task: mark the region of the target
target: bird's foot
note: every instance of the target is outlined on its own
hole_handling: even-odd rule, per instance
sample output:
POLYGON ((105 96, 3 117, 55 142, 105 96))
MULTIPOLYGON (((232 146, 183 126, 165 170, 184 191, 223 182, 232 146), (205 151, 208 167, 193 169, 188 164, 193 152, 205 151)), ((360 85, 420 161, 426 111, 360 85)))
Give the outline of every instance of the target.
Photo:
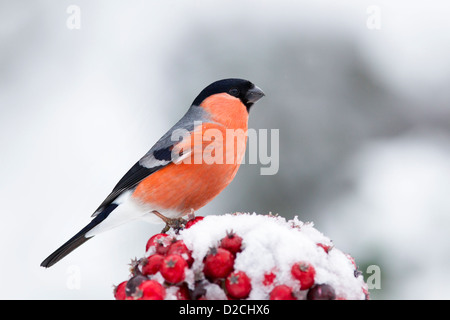
POLYGON ((181 218, 168 218, 160 213, 156 211, 153 211, 153 213, 166 223, 165 227, 162 229, 161 233, 165 233, 171 228, 172 228, 178 233, 180 229, 181 229, 185 226, 187 222, 185 219, 181 218))
POLYGON ((195 213, 194 209, 191 208, 190 212, 187 214, 187 219, 188 221, 194 219, 195 217, 195 213))
POLYGON ((185 219, 181 218, 175 218, 173 219, 168 219, 166 222, 166 226, 163 228, 162 233, 166 233, 170 228, 174 229, 177 234, 184 226, 185 226, 187 222, 185 219))

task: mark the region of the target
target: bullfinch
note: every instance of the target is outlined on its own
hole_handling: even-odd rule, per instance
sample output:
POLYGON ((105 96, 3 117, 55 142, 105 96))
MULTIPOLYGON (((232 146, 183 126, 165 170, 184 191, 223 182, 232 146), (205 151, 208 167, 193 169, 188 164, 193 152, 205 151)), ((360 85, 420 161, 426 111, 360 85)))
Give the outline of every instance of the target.
POLYGON ((251 82, 243 79, 223 79, 215 82, 206 87, 195 99, 185 115, 165 134, 153 146, 120 180, 112 191, 93 213, 91 222, 82 229, 42 262, 40 266, 49 268, 85 242, 100 233, 132 220, 140 219, 156 222, 161 219, 168 224, 204 206, 220 193, 234 178, 245 153, 247 139, 248 113, 253 104, 265 95, 263 91, 251 82))

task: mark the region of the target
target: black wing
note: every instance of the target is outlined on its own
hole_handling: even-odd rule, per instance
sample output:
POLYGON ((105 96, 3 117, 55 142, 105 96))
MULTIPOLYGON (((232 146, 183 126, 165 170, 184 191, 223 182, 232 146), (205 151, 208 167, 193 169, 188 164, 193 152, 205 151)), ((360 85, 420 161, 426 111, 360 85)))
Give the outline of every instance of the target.
POLYGON ((149 151, 146 155, 137 162, 123 177, 108 196, 94 213, 93 216, 97 215, 125 191, 135 188, 137 184, 150 175, 171 163, 178 160, 177 158, 182 156, 182 153, 175 155, 175 159, 172 159, 172 150, 174 146, 184 138, 180 137, 178 141, 172 141, 172 133, 178 129, 183 129, 189 132, 193 131, 195 121, 205 119, 203 108, 195 106, 191 106, 187 113, 163 136, 158 141, 149 151))
MULTIPOLYGON (((150 175, 171 163, 171 152, 172 146, 170 146, 162 149, 156 150, 152 153, 155 161, 155 165, 151 167, 147 167, 140 164, 142 159, 135 164, 121 179, 117 184, 112 191, 97 209, 92 216, 95 216, 99 213, 106 207, 112 203, 115 199, 125 191, 130 190, 134 188, 144 179, 150 175), (161 163, 157 166, 156 163, 161 163)), ((150 157, 147 153, 146 158, 150 157)))

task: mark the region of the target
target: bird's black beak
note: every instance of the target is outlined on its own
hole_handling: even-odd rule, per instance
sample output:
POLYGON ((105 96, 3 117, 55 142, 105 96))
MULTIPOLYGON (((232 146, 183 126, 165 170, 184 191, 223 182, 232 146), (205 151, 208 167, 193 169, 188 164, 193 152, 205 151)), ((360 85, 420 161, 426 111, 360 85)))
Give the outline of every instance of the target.
POLYGON ((252 104, 256 102, 264 96, 266 95, 264 93, 259 87, 255 86, 254 87, 248 90, 245 96, 245 101, 246 99, 247 103, 252 104))

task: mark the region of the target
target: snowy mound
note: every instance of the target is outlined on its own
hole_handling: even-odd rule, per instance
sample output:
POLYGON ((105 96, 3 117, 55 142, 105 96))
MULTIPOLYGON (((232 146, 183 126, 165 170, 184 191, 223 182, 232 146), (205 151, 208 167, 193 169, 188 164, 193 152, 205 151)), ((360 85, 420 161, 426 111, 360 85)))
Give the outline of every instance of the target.
POLYGON ((228 214, 219 216, 198 217, 189 221, 184 228, 176 232, 172 229, 166 234, 155 234, 147 243, 145 257, 132 263, 130 279, 119 284, 114 291, 116 299, 256 299, 260 300, 273 299, 283 300, 306 299, 367 299, 367 287, 352 257, 333 247, 331 240, 315 229, 311 223, 304 223, 295 218, 289 221, 282 218, 269 215, 245 214, 228 214))

